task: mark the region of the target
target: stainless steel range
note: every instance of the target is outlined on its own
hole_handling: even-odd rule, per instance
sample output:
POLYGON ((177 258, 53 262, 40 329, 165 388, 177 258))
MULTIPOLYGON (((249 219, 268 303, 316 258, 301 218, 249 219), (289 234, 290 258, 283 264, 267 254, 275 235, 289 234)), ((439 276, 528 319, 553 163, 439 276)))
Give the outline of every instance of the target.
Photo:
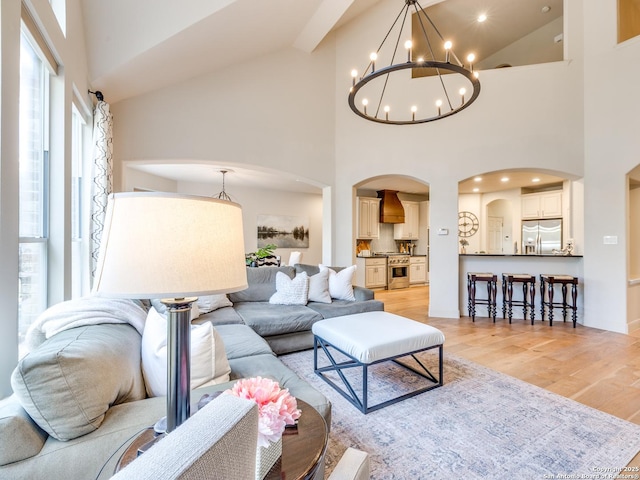
POLYGON ((388 254, 387 265, 388 270, 387 275, 387 289, 389 290, 409 287, 409 280, 410 258, 409 254, 388 254))

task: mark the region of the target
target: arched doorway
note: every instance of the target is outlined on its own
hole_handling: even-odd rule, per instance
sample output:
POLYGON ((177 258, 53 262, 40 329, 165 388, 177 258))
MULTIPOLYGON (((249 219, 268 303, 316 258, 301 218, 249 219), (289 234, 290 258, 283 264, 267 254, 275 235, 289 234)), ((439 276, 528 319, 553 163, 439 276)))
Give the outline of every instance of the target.
POLYGON ((354 185, 355 207, 354 218, 355 220, 353 246, 357 266, 356 281, 358 285, 375 289, 396 289, 429 284, 429 187, 427 183, 412 177, 397 175, 384 175, 366 179, 354 185), (403 216, 399 219, 387 214, 387 204, 392 201, 398 205, 403 216), (392 268, 391 263, 396 263, 399 255, 406 255, 406 264, 399 268, 392 268))

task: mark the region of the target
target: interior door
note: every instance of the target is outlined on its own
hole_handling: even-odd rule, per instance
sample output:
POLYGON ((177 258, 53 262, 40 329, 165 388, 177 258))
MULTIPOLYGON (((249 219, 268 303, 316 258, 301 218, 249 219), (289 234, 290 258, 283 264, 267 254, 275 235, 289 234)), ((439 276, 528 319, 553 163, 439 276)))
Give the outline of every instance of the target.
POLYGON ((488 253, 493 254, 498 254, 503 253, 503 217, 488 216, 488 220, 487 245, 488 253))

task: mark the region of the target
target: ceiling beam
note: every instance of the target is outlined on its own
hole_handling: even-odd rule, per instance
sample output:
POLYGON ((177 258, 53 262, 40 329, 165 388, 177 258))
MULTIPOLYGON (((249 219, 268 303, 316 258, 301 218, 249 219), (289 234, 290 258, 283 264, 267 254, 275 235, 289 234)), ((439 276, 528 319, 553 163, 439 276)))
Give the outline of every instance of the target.
POLYGON ((354 2, 354 0, 324 0, 294 42, 294 47, 307 53, 311 53, 332 29, 348 9, 354 2))

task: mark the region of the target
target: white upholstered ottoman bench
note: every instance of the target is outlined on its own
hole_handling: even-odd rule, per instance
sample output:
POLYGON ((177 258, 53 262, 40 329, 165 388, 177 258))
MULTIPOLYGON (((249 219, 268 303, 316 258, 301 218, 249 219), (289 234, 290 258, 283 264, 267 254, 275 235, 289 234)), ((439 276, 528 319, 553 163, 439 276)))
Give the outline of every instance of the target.
POLYGON ((314 338, 314 372, 322 378, 358 409, 365 414, 443 385, 443 352, 444 334, 436 328, 388 312, 376 311, 336 317, 316 322, 312 327, 314 338), (372 406, 368 406, 368 370, 371 365, 387 361, 392 361, 430 381, 428 385, 372 406), (438 378, 436 378, 414 354, 432 349, 438 349, 438 378), (362 392, 360 397, 345 375, 344 369, 362 367, 362 392), (328 366, 318 367, 318 353, 322 349, 329 362, 328 366), (419 368, 398 361, 399 357, 411 356, 419 366, 419 368), (346 388, 341 387, 325 373, 335 372, 346 388), (340 352, 349 359, 338 362, 332 349, 340 352))

